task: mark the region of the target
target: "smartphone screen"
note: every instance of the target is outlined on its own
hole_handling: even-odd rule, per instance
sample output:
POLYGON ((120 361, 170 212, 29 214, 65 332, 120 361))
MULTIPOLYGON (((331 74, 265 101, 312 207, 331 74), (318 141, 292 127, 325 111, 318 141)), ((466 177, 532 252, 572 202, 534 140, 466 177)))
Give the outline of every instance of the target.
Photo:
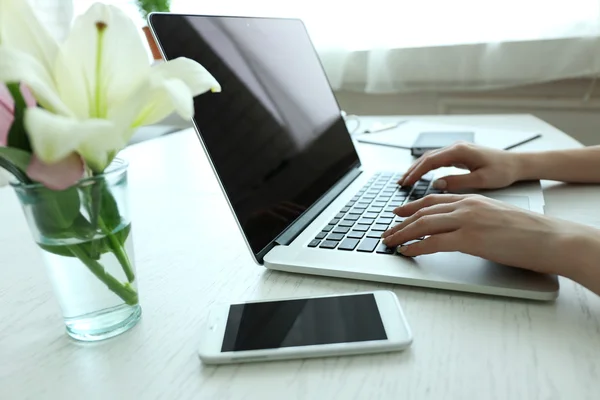
POLYGON ((381 340, 388 340, 374 294, 369 293, 345 296, 240 304, 230 305, 221 351, 225 352, 283 348, 314 345, 381 340))

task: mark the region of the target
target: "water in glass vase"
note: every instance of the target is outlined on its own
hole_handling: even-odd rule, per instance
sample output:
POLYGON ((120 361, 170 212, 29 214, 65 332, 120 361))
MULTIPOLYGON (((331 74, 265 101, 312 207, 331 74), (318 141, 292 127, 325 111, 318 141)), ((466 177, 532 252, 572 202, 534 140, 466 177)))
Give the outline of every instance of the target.
POLYGON ((59 246, 39 243, 48 268, 48 272, 58 298, 62 311, 68 334, 76 339, 87 341, 101 340, 115 336, 127 330, 137 323, 141 315, 141 309, 138 303, 137 288, 133 267, 134 263, 133 241, 129 226, 112 233, 113 237, 101 236, 88 241, 69 242, 59 246), (123 233, 126 238, 124 246, 119 246, 121 251, 114 251, 109 241, 123 233))

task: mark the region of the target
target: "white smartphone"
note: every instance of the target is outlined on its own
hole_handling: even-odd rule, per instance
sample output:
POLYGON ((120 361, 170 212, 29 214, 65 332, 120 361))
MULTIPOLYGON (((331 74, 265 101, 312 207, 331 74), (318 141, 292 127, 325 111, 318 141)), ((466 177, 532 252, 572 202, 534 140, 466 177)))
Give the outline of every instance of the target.
POLYGON ((202 333, 199 355, 205 364, 219 364, 334 356, 395 351, 407 348, 412 342, 412 334, 396 295, 389 291, 368 292, 326 296, 259 301, 215 307, 210 313, 205 329, 202 333))

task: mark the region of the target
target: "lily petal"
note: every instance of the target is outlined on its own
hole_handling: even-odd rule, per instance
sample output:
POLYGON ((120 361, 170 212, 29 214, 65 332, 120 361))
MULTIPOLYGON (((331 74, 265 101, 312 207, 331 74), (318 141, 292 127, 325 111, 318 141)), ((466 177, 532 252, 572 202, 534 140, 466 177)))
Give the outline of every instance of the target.
POLYGON ((21 82, 20 86, 20 90, 26 105, 29 107, 34 107, 38 104, 37 103, 33 95, 27 85, 22 82, 21 82))
POLYGON ((148 57, 135 24, 117 7, 96 3, 90 7, 86 13, 76 19, 69 35, 61 50, 54 72, 57 87, 61 97, 79 118, 106 118, 110 107, 120 106, 133 90, 146 80, 149 72, 149 64, 148 57), (87 97, 81 95, 86 93, 87 97))
POLYGON ((48 72, 52 70, 55 58, 58 52, 58 45, 56 41, 39 21, 27 0, 0 0, 0 44, 1 46, 19 50, 28 54, 38 61, 44 69, 48 72))
POLYGON ((194 116, 193 97, 209 91, 220 92, 222 87, 211 74, 200 64, 190 59, 181 57, 158 65, 151 69, 150 80, 151 94, 148 98, 148 103, 134 124, 135 127, 152 124, 162 120, 175 110, 183 119, 190 119, 194 116))
POLYGON ((53 164, 46 164, 34 155, 27 169, 27 175, 33 180, 41 183, 49 189, 58 191, 67 189, 75 184, 83 177, 84 171, 84 163, 79 155, 73 153, 60 162, 53 164))
POLYGON ((64 115, 72 116, 73 114, 58 96, 57 91, 52 78, 40 62, 30 55, 19 51, 3 47, 0 47, 0 82, 20 82, 25 83, 41 106, 50 111, 64 115))
POLYGON ((152 83, 152 89, 146 101, 146 105, 133 124, 134 127, 153 124, 163 119, 175 111, 185 119, 190 119, 194 116, 193 97, 189 89, 182 81, 175 79, 170 79, 152 83))
POLYGON ((160 77, 166 79, 174 78, 182 80, 189 88, 194 97, 209 91, 216 92, 221 92, 221 86, 213 76, 200 64, 188 58, 180 57, 173 60, 159 64, 152 68, 151 74, 155 77, 160 77))
POLYGON ((40 108, 29 108, 25 114, 25 125, 34 151, 41 161, 47 164, 53 164, 63 160, 74 152, 79 153, 91 169, 96 172, 101 172, 112 160, 117 151, 125 147, 126 143, 123 143, 123 135, 112 122, 108 120, 90 119, 82 121, 54 114, 40 108))

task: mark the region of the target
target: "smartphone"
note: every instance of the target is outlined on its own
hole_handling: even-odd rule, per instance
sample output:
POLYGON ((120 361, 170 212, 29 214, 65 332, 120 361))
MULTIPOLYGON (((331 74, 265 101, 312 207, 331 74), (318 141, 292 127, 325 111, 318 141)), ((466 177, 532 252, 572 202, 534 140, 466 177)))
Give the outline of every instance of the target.
POLYGON ((216 307, 210 312, 207 324, 202 334, 199 352, 200 359, 207 364, 221 364, 348 355, 397 351, 409 347, 412 342, 412 334, 396 295, 388 290, 371 292, 313 297, 257 301, 216 307))
POLYGON ((411 155, 414 157, 420 157, 426 152, 448 146, 460 141, 469 142, 474 142, 474 132, 465 132, 453 131, 443 132, 421 132, 415 141, 411 148, 411 155))

